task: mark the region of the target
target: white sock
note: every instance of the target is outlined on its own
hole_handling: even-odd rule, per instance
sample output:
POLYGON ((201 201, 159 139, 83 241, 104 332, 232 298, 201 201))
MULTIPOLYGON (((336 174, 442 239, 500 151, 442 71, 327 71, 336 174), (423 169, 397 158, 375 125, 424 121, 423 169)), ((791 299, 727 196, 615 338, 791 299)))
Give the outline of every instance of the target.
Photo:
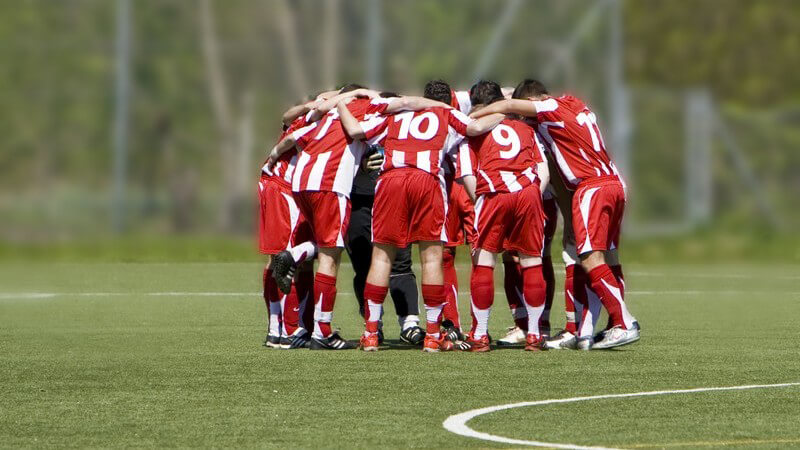
MULTIPOLYGON (((484 309, 480 309, 476 307, 473 302, 472 307, 472 311, 475 317, 477 323, 474 332, 474 338, 478 339, 488 334, 488 323, 491 311, 491 307, 484 309)), ((522 307, 517 309, 523 309, 522 307)))
POLYGON ((531 335, 532 334, 537 337, 540 337, 539 325, 539 321, 541 317, 544 310, 544 304, 540 306, 536 307, 531 306, 526 303, 525 308, 527 312, 528 319, 527 320, 528 326, 528 330, 527 334, 531 335))
MULTIPOLYGON (((436 306, 431 306, 425 305, 426 313, 426 320, 427 324, 438 323, 441 316, 444 304, 443 303, 436 306)), ((428 334, 437 339, 440 337, 440 333, 438 332, 428 334)))
POLYGON ((401 331, 405 331, 406 329, 419 326, 420 319, 418 315, 409 315, 405 316, 398 316, 398 323, 401 327, 401 331))
POLYGON ((316 254, 317 248, 315 244, 309 241, 307 241, 289 249, 289 251, 295 263, 295 264, 299 264, 314 257, 316 254))
POLYGON ((269 335, 274 336, 280 336, 281 334, 280 314, 281 310, 281 301, 270 301, 269 304, 269 335))
POLYGON ((601 311, 602 305, 597 295, 588 287, 586 288, 589 306, 588 310, 584 311, 584 315, 579 328, 579 337, 590 337, 592 336, 601 311))

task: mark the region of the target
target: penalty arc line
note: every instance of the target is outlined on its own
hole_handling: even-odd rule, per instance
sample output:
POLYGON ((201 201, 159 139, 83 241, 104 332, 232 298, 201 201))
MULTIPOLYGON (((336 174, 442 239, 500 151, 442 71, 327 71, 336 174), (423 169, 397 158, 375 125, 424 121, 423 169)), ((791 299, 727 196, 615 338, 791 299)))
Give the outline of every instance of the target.
POLYGON ((448 417, 443 423, 443 427, 450 432, 467 437, 506 444, 565 449, 608 449, 605 447, 581 446, 580 445, 515 439, 481 432, 474 430, 468 426, 467 422, 479 416, 495 412, 514 408, 578 402, 593 400, 605 399, 639 397, 719 391, 727 391, 800 386, 800 382, 788 383, 721 387, 714 387, 674 390, 669 390, 602 395, 522 402, 488 407, 471 410, 448 417))

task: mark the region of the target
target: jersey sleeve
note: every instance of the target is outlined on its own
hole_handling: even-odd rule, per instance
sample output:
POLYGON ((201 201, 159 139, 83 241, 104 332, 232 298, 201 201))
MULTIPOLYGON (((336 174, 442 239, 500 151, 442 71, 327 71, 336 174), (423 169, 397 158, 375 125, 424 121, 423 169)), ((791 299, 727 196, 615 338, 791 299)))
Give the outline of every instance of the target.
POLYGON ((459 146, 456 163, 456 179, 472 175, 474 176, 477 169, 477 158, 475 153, 467 140, 465 138, 459 146))
POLYGON ((531 129, 531 131, 533 142, 533 146, 532 150, 534 161, 537 163, 547 162, 547 158, 545 152, 546 147, 544 145, 539 135, 535 130, 531 129))
POLYGON ((362 131, 365 135, 366 142, 370 145, 375 145, 381 142, 387 134, 389 121, 388 116, 376 115, 367 120, 359 122, 362 131))
POLYGON ((455 91, 455 99, 458 106, 457 107, 458 110, 465 115, 469 113, 472 107, 471 101, 470 100, 470 96, 468 91, 455 91))
POLYGON ((448 117, 448 124, 451 129, 456 133, 462 137, 467 136, 467 126, 474 120, 469 117, 461 112, 454 109, 447 109, 448 117))
POLYGON ((396 99, 392 98, 379 98, 371 99, 367 107, 367 114, 384 114, 389 105, 396 99))
POLYGON ((558 102, 553 98, 549 98, 545 100, 537 100, 533 101, 535 107, 537 112, 537 120, 540 122, 553 121, 557 120, 557 116, 558 102))

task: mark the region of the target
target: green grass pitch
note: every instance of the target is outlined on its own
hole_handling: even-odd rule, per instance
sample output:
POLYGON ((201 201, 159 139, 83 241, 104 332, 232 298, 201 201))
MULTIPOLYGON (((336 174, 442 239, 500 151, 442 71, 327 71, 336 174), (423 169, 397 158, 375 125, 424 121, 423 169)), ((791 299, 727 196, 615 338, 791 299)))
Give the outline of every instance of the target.
MULTIPOLYGON (((516 348, 481 354, 427 354, 403 346, 370 354, 358 351, 326 352, 268 350, 261 345, 265 332, 265 306, 258 294, 261 266, 252 263, 86 264, 2 263, 0 273, 0 447, 159 447, 163 446, 250 447, 404 448, 509 447, 449 433, 441 425, 448 416, 476 408, 524 401, 631 392, 800 381, 800 271, 797 266, 673 266, 633 265, 626 267, 628 300, 644 330, 640 343, 614 351, 528 353, 516 348)), ((517 439, 630 448, 695 447, 777 448, 800 447, 800 386, 776 389, 701 393, 670 396, 603 400, 507 410, 479 417, 469 423, 474 430, 517 439)), ((334 322, 347 339, 356 339, 362 329, 352 292, 350 267, 342 268, 334 322)), ((497 293, 489 332, 497 339, 510 321, 504 296, 497 293)), ((385 318, 387 339, 395 342, 399 332, 389 300, 385 318)), ((563 300, 558 290, 553 313, 555 329, 563 324, 563 300)), ((461 294, 462 321, 468 323, 468 295, 461 294)), ((460 267, 462 293, 468 292, 468 268, 460 267)))

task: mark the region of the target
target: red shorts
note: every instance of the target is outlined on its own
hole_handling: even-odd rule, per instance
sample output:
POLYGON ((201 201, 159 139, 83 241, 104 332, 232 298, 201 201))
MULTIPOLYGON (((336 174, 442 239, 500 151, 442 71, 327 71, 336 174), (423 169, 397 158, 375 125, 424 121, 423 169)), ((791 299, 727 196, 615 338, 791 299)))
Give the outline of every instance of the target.
POLYGON ((499 253, 504 250, 515 251, 530 256, 541 257, 543 248, 544 214, 542 204, 542 199, 538 184, 534 183, 520 191, 512 193, 494 193, 481 195, 478 199, 475 208, 476 227, 478 235, 476 247, 495 253, 499 253))
POLYGON ((622 222, 626 199, 623 186, 617 177, 602 177, 581 182, 575 192, 572 203, 573 227, 578 255, 597 250, 610 250, 618 247, 622 222))
POLYGON ((291 191, 290 187, 267 177, 262 177, 259 183, 259 251, 264 254, 276 254, 287 249, 292 246, 311 239, 311 231, 308 223, 300 212, 291 191))
POLYGON ((321 248, 344 248, 344 240, 349 224, 351 208, 350 200, 345 195, 333 192, 323 191, 302 191, 293 194, 301 211, 310 225, 314 242, 321 248))
POLYGON ((545 244, 549 244, 552 240, 556 231, 558 219, 558 208, 556 198, 551 196, 543 199, 543 210, 545 218, 544 234, 545 244))
POLYGON ((373 211, 373 242, 403 248, 412 243, 423 241, 447 241, 444 225, 446 213, 446 192, 443 184, 431 174, 415 168, 394 169, 382 175, 378 180, 373 211))
POLYGON ((467 243, 471 244, 475 241, 474 220, 474 207, 464 187, 454 182, 451 187, 449 194, 447 215, 445 221, 445 227, 448 240, 445 244, 446 247, 456 247, 464 244, 466 239, 467 243))

